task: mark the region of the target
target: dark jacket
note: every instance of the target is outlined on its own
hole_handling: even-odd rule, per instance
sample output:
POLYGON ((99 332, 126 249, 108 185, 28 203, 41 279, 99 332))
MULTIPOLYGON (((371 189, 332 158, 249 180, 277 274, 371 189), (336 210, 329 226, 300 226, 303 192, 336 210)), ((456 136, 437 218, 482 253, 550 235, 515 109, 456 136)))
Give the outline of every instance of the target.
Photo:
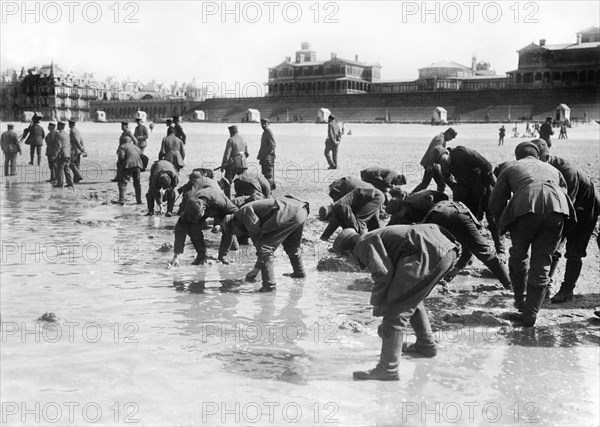
POLYGON ((551 147, 551 137, 554 133, 552 126, 548 122, 544 122, 540 127, 539 132, 539 137, 544 140, 546 141, 548 147, 551 147))
POLYGON ((46 156, 50 158, 56 158, 60 150, 60 147, 58 139, 58 130, 49 131, 45 138, 46 144, 46 156))
POLYGON ((374 283, 371 293, 370 303, 374 306, 388 305, 397 303, 420 290, 420 286, 429 284, 423 280, 435 270, 448 252, 453 251, 460 252, 460 246, 449 232, 433 224, 422 224, 418 225, 394 225, 372 231, 360 237, 355 248, 354 253, 361 263, 367 267, 371 273, 374 283))
POLYGON ((423 221, 424 217, 430 209, 440 201, 448 200, 448 196, 444 193, 433 190, 423 190, 412 194, 402 200, 392 199, 388 204, 385 211, 392 216, 388 225, 403 224, 410 224, 423 221))
POLYGON ((186 139, 187 137, 181 125, 182 124, 177 123, 175 125, 174 123, 175 136, 181 140, 184 145, 186 144, 186 139))
POLYGON ((374 186, 365 181, 353 176, 347 176, 334 181, 329 185, 329 195, 335 203, 344 196, 352 191, 357 188, 369 189, 373 189, 374 186))
POLYGON ((186 165, 184 163, 185 155, 184 142, 173 134, 171 134, 163 138, 160 151, 158 156, 159 160, 166 160, 170 162, 178 168, 182 168, 186 165))
POLYGON ((147 146, 147 141, 149 136, 148 129, 144 125, 140 123, 141 124, 137 125, 134 131, 134 136, 137 141, 136 145, 140 148, 146 148, 147 146))
POLYGON ((269 157, 276 158, 275 152, 276 144, 272 130, 270 128, 266 128, 263 132, 261 139, 261 143, 259 151, 257 158, 259 160, 263 160, 269 157))
POLYGON ((70 131, 70 142, 72 151, 71 155, 73 158, 78 155, 85 152, 85 148, 83 139, 79 131, 76 127, 72 127, 70 131))
POLYGON ((429 145, 427 150, 421 160, 420 164, 426 169, 430 169, 435 163, 431 157, 435 147, 440 146, 446 148, 446 143, 443 132, 433 138, 429 145))
POLYGON ((236 197, 239 196, 254 196, 258 195, 262 198, 269 198, 271 193, 271 188, 269 183, 263 175, 259 173, 252 173, 247 170, 243 173, 238 175, 233 182, 236 197))
POLYGON ((449 174, 451 174, 457 182, 468 188, 473 188, 477 185, 483 185, 483 187, 488 187, 494 185, 495 179, 491 163, 475 150, 462 146, 446 148, 450 154, 450 167, 448 171, 442 168, 446 181, 450 184, 449 174))
POLYGON ((71 159, 71 152, 70 135, 65 131, 67 130, 63 129, 57 132, 57 144, 59 147, 58 158, 67 159, 71 159))
POLYGON ((143 163, 141 159, 142 150, 131 142, 127 142, 119 145, 117 152, 118 159, 117 164, 118 169, 121 170, 136 168, 143 169, 143 163))
POLYGON ((45 132, 43 128, 39 124, 35 123, 30 125, 27 129, 25 129, 24 133, 27 137, 25 144, 30 145, 39 146, 43 146, 45 136, 45 132))
POLYGON ((193 188, 184 194, 180 207, 180 211, 184 209, 186 204, 191 200, 198 199, 202 201, 206 207, 205 217, 211 217, 221 219, 225 217, 225 215, 237 212, 238 208, 226 197, 222 191, 219 191, 211 187, 206 187, 202 188, 193 188))
POLYGON ((366 182, 371 184, 380 191, 384 192, 390 189, 395 185, 402 185, 406 184, 406 179, 403 174, 399 174, 395 171, 390 169, 377 167, 371 167, 361 171, 361 179, 366 182))
POLYGON ((20 153, 21 149, 18 137, 16 133, 12 130, 8 130, 1 134, 0 138, 2 151, 6 154, 11 154, 20 153))
POLYGON ((336 120, 332 120, 332 121, 328 123, 328 131, 327 135, 326 144, 339 144, 341 141, 342 135, 341 130, 336 120))
POLYGON ((236 133, 227 140, 222 162, 222 166, 228 171, 235 173, 239 168, 243 168, 247 166, 246 159, 249 155, 247 145, 244 139, 240 135, 236 133))
POLYGON ((149 187, 149 192, 159 204, 162 202, 160 192, 161 189, 158 183, 158 180, 161 175, 166 174, 168 175, 171 181, 170 188, 175 188, 179 183, 178 173, 176 169, 172 163, 168 161, 164 160, 155 161, 150 170, 149 187))

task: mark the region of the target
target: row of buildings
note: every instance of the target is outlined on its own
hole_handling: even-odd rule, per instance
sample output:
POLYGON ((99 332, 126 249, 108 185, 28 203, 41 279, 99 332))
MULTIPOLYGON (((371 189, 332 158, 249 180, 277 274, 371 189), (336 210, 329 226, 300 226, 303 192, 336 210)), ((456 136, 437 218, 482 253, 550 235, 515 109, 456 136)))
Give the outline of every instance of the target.
POLYGON ((142 103, 151 111, 154 117, 164 117, 183 112, 186 105, 203 101, 205 93, 194 79, 189 83, 173 84, 152 82, 145 84, 138 81, 128 81, 120 82, 113 78, 100 81, 94 78, 93 74, 85 73, 81 75, 65 72, 57 65, 53 63, 29 69, 22 68, 19 74, 16 70, 7 70, 0 74, 0 119, 4 121, 21 121, 25 112, 40 112, 47 120, 60 120, 73 118, 80 121, 95 119, 96 103, 108 103, 115 106, 110 111, 110 118, 132 117, 139 108, 135 106, 142 103))
POLYGON ((269 69, 268 94, 273 97, 286 96, 340 94, 395 93, 434 91, 450 91, 499 90, 509 88, 545 88, 595 86, 600 85, 600 27, 589 27, 577 33, 574 42, 550 45, 543 38, 538 44, 532 43, 517 51, 519 56, 517 69, 510 71, 504 76, 497 76, 488 63, 478 62, 474 55, 470 67, 448 61, 436 62, 418 70, 420 76, 415 81, 380 81, 381 65, 376 63, 359 62, 357 55, 354 60, 338 58, 333 52, 329 60, 318 60, 309 43, 302 43, 300 50, 296 51, 295 58, 287 57, 282 63, 269 69))
MULTIPOLYGON (((374 94, 408 94, 412 93, 497 91, 520 89, 554 89, 600 87, 600 27, 589 27, 577 33, 573 43, 548 45, 544 39, 518 50, 518 67, 502 76, 497 76, 488 63, 478 61, 474 55, 470 67, 448 61, 436 62, 418 70, 418 79, 411 81, 381 81, 381 64, 361 62, 357 56, 352 60, 340 58, 333 52, 328 60, 318 60, 309 43, 302 43, 294 58, 288 57, 280 64, 268 69, 267 98, 273 100, 291 97, 374 94)), ((189 84, 119 82, 113 79, 98 81, 90 74, 76 75, 64 72, 55 64, 20 71, 8 70, 0 75, 0 111, 2 120, 20 120, 25 111, 41 112, 48 119, 67 119, 88 120, 96 118, 96 112, 103 111, 108 121, 134 117, 137 110, 147 111, 149 119, 154 120, 175 115, 191 114, 197 105, 206 99, 206 88, 192 80, 189 84)))

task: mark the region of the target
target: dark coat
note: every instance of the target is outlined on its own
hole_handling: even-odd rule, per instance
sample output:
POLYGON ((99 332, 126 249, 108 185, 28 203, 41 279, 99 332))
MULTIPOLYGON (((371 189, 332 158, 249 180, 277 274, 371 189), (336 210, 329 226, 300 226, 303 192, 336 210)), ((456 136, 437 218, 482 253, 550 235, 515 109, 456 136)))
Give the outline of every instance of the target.
POLYGON ((137 138, 137 143, 136 145, 140 148, 146 148, 147 146, 147 141, 149 136, 148 129, 144 125, 140 123, 141 124, 137 125, 134 131, 134 136, 136 140, 137 138))
POLYGON ((149 193, 152 194, 156 201, 160 201, 160 191, 161 189, 158 183, 159 177, 163 174, 167 174, 171 180, 170 188, 175 188, 179 183, 179 179, 177 170, 171 162, 164 160, 155 161, 150 170, 149 187, 149 193))
POLYGON ((76 127, 72 127, 70 131, 70 142, 72 151, 71 155, 73 158, 78 155, 85 152, 85 148, 83 139, 79 131, 76 127))
POLYGON ((361 179, 366 182, 371 184, 380 191, 384 192, 390 189, 395 185, 402 185, 406 184, 406 179, 403 174, 399 174, 395 171, 390 169, 377 167, 371 167, 361 171, 361 179))
POLYGON ((171 134, 163 138, 160 151, 158 156, 159 160, 165 160, 169 161, 178 168, 182 168, 186 165, 184 164, 185 154, 184 142, 173 134, 171 134))
POLYGON ((442 147, 446 148, 446 141, 443 132, 433 138, 429 145, 427 150, 421 160, 420 164, 426 169, 430 169, 435 163, 432 158, 433 149, 438 146, 442 146, 442 147))
POLYGON ((276 144, 272 130, 270 128, 266 128, 263 132, 261 139, 261 143, 259 151, 257 158, 259 161, 265 159, 269 157, 276 158, 275 152, 276 144))
POLYGON ((58 140, 58 130, 49 131, 45 138, 46 144, 46 156, 50 158, 56 158, 60 150, 60 144, 58 140))
POLYGON ((18 137, 16 133, 12 130, 8 130, 1 134, 0 138, 2 151, 6 154, 11 154, 20 153, 21 149, 18 137))
POLYGON ((222 161, 222 165, 225 169, 234 173, 240 168, 245 168, 247 165, 246 159, 249 155, 247 145, 244 139, 240 135, 236 133, 227 140, 225 149, 222 161))
POLYGON ((329 195, 335 203, 344 196, 352 191, 357 188, 369 189, 373 189, 374 186, 365 181, 353 176, 347 176, 339 179, 333 182, 329 186, 329 195))
POLYGON ((45 132, 42 126, 36 123, 29 126, 24 132, 27 137, 25 144, 30 145, 39 146, 43 146, 45 136, 45 132))
POLYGON ((118 161, 117 162, 117 166, 119 170, 123 170, 127 169, 138 168, 143 169, 143 163, 141 159, 142 150, 131 142, 125 142, 127 143, 120 144, 117 150, 118 161))

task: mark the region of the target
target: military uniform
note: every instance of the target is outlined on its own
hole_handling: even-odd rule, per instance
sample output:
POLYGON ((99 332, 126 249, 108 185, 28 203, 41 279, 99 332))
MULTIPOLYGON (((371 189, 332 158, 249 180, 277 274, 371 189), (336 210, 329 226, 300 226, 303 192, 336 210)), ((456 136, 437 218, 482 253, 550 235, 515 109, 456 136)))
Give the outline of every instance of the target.
POLYGON ((176 123, 175 123, 173 127, 175 131, 175 136, 181 140, 184 145, 186 144, 186 139, 187 137, 180 123, 178 122, 176 123))
POLYGON ((38 122, 33 122, 24 132, 24 134, 27 138, 25 144, 30 146, 30 165, 34 165, 34 158, 37 151, 37 165, 39 166, 41 162, 41 154, 42 148, 44 141, 45 136, 45 132, 42 126, 40 126, 38 122))
POLYGON ((175 189, 179 183, 178 173, 173 164, 165 160, 158 160, 151 166, 148 192, 146 195, 148 209, 149 213, 154 213, 154 205, 155 201, 160 207, 162 203, 161 187, 159 183, 161 175, 167 175, 171 184, 165 189, 165 196, 167 200, 167 214, 172 214, 176 198, 175 189))
POLYGON ((505 264, 501 261, 493 247, 480 233, 481 224, 469 209, 462 202, 448 201, 441 201, 433 206, 425 216, 421 222, 436 224, 450 232, 462 246, 462 254, 452 272, 449 273, 449 280, 453 277, 465 267, 474 254, 498 279, 506 289, 511 289, 510 279, 508 270, 505 264))
POLYGON ((233 126, 229 130, 233 133, 227 141, 222 161, 222 166, 225 171, 225 178, 231 183, 236 174, 242 169, 247 167, 246 159, 249 155, 247 145, 245 141, 237 132, 237 127, 233 126))
POLYGON ((142 152, 129 138, 125 138, 117 150, 118 161, 119 179, 118 185, 119 191, 119 198, 118 202, 122 205, 125 201, 125 197, 126 189, 129 178, 133 178, 133 183, 137 204, 142 204, 141 191, 140 174, 143 164, 141 157, 142 152))
POLYGON ((233 186, 235 191, 235 197, 231 201, 239 207, 249 202, 269 198, 271 194, 271 186, 269 182, 262 174, 251 173, 247 169, 241 174, 237 175, 233 182, 233 186))
POLYGON ((341 198, 352 191, 357 188, 369 189, 373 189, 375 187, 373 185, 358 178, 351 176, 343 177, 332 182, 329 186, 329 195, 332 200, 336 202, 341 198))
POLYGON ((49 129, 49 131, 45 138, 46 146, 46 150, 45 155, 47 156, 48 164, 50 172, 50 177, 49 182, 56 181, 57 179, 57 158, 60 147, 58 141, 57 133, 59 133, 54 129, 49 129))
MULTIPOLYGON (((330 211, 328 215, 323 215, 322 218, 327 220, 328 224, 321 236, 321 239, 327 241, 338 227, 347 228, 352 228, 359 234, 364 234, 369 230, 379 228, 380 224, 377 216, 383 204, 384 198, 383 194, 378 190, 374 188, 370 189, 357 188, 340 199, 330 207, 330 211)), ((323 207, 320 212, 320 216, 323 209, 323 207)))
POLYGON ((386 212, 391 215, 390 221, 388 222, 388 226, 395 225, 411 224, 422 221, 422 219, 432 207, 441 201, 448 200, 448 196, 444 193, 439 192, 435 190, 424 190, 411 194, 402 200, 396 199, 392 199, 388 204, 386 208, 386 212))
POLYGON ((406 180, 405 176, 390 169, 377 167, 371 167, 361 171, 361 179, 366 182, 371 184, 383 193, 389 192, 391 188, 397 185, 402 185, 406 184, 406 180))
POLYGON ((554 133, 551 123, 548 120, 542 124, 539 129, 539 138, 544 140, 545 141, 546 141, 548 147, 551 147, 551 137, 554 133))
POLYGON ((305 276, 300 247, 302 239, 303 229, 309 210, 309 204, 290 197, 281 197, 283 198, 258 200, 245 205, 236 212, 233 216, 235 222, 241 225, 242 232, 248 232, 255 246, 257 258, 255 269, 260 269, 262 278, 262 286, 261 291, 272 291, 276 285, 274 270, 274 252, 281 245, 288 256, 293 269, 292 277, 301 278, 305 276))
POLYGON ((269 182, 272 190, 276 188, 274 177, 275 152, 276 144, 272 130, 268 127, 265 127, 261 138, 261 144, 257 158, 261 166, 262 174, 269 182))
MULTIPOLYGON (((573 290, 579 277, 582 267, 582 260, 587 254, 586 250, 600 213, 600 200, 593 183, 587 175, 571 162, 555 156, 550 156, 547 162, 561 172, 566 182, 568 194, 574 206, 577 222, 565 232, 561 246, 566 240, 566 263, 564 277, 560 291, 552 298, 552 302, 560 303, 572 299, 573 290)), ((551 275, 554 271, 561 255, 558 249, 553 256, 551 275)))
POLYGON ((144 152, 144 151, 147 146, 147 142, 149 135, 148 130, 145 125, 143 125, 140 121, 136 127, 134 131, 134 137, 137 141, 136 145, 144 152))
POLYGON ((185 151, 183 142, 174 134, 170 134, 163 138, 160 151, 158 156, 159 160, 166 160, 170 162, 179 170, 185 166, 184 162, 185 156, 185 151))
MULTIPOLYGON (((191 241, 197 253, 197 257, 193 264, 201 264, 206 258, 206 246, 203 233, 203 225, 208 217, 212 217, 216 220, 222 220, 226 215, 234 213, 239 210, 222 192, 210 187, 203 188, 193 188, 184 194, 182 202, 179 209, 181 214, 175 228, 175 234, 174 253, 179 254, 183 253, 186 236, 190 236, 191 241)), ((218 258, 226 264, 226 258, 230 247, 233 241, 233 236, 223 231, 220 245, 218 258)))
POLYGON ((73 173, 73 179, 75 183, 83 180, 80 170, 81 157, 85 150, 83 139, 78 129, 73 125, 70 130, 71 157, 70 167, 73 173))
POLYGON ((11 175, 12 176, 16 175, 16 159, 18 154, 21 153, 21 149, 18 137, 16 133, 9 127, 0 137, 1 148, 4 154, 5 159, 4 162, 4 175, 7 176, 11 175))
POLYGON ((445 183, 441 172, 441 168, 435 163, 435 159, 431 156, 435 156, 435 148, 439 146, 446 148, 446 140, 443 132, 432 139, 427 150, 420 161, 421 166, 425 169, 422 181, 411 193, 415 193, 427 189, 432 179, 437 183, 437 191, 443 193, 445 190, 445 183))
POLYGON ((56 136, 59 149, 57 157, 57 180, 56 187, 63 187, 65 179, 68 187, 73 187, 73 179, 70 165, 71 159, 71 149, 70 136, 64 128, 60 129, 59 128, 56 136))
POLYGON ((331 119, 328 124, 327 138, 325 142, 325 149, 324 154, 327 161, 330 169, 338 169, 338 151, 339 145, 341 141, 342 135, 341 130, 337 122, 333 116, 330 116, 331 119))
MULTIPOLYGON (((510 276, 515 298, 515 305, 523 311, 522 319, 525 326, 534 326, 538 312, 542 304, 550 278, 549 273, 552 261, 552 256, 559 244, 565 219, 573 218, 574 212, 572 205, 566 193, 566 183, 560 172, 552 166, 540 161, 531 155, 506 165, 500 174, 489 201, 490 210, 495 217, 499 217, 499 231, 502 235, 509 230, 512 243, 510 250, 509 265, 510 276), (526 299, 523 304, 523 294, 527 285, 526 299), (531 246, 531 256, 527 256, 531 246), (526 266, 529 257, 529 268, 526 266)), ((522 143, 517 148, 524 144, 530 144, 537 150, 533 143, 522 143)))
POLYGON ((436 353, 435 344, 432 331, 423 302, 435 286, 453 267, 460 251, 460 246, 451 234, 434 224, 396 225, 372 231, 360 237, 354 249, 354 254, 361 264, 368 268, 374 281, 370 301, 374 309, 374 315, 384 317, 377 334, 382 338, 382 348, 379 362, 374 370, 353 373, 356 380, 398 380, 398 370, 403 338, 403 331, 409 324, 413 327, 417 340, 415 346, 407 346, 407 351, 411 349, 432 356, 436 353))

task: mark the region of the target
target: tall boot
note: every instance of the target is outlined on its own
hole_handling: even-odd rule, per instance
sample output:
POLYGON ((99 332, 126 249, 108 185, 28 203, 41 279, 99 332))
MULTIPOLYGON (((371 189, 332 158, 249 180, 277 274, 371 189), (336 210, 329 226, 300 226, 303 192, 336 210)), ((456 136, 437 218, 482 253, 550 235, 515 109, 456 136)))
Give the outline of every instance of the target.
POLYGON ((270 292, 275 290, 276 286, 274 268, 274 257, 271 255, 263 255, 262 258, 261 270, 262 282, 262 286, 259 290, 259 292, 270 292))
POLYGON ((508 269, 506 265, 500 259, 497 255, 485 263, 488 268, 498 279, 506 290, 512 289, 511 282, 508 269))
POLYGON ((118 188, 119 193, 119 197, 117 203, 117 204, 124 205, 126 201, 126 196, 125 198, 126 191, 126 187, 121 185, 119 185, 118 188))
POLYGON ((567 258, 565 270, 564 281, 562 282, 560 290, 551 299, 551 303, 563 303, 573 299, 573 290, 579 277, 582 267, 582 262, 581 258, 567 258))
POLYGON ((527 293, 524 307, 521 319, 524 327, 533 327, 536 321, 537 315, 543 303, 545 297, 546 291, 546 286, 539 286, 527 285, 527 293))
POLYGON ((524 275, 519 272, 515 271, 512 267, 509 261, 509 274, 514 294, 514 305, 516 309, 520 312, 522 312, 524 308, 524 302, 525 286, 527 279, 527 274, 524 275))
MULTIPOLYGON (((231 264, 227 258, 230 249, 233 250, 238 250, 231 248, 234 246, 234 242, 238 243, 234 235, 223 232, 221 237, 219 249, 218 254, 218 258, 221 263, 225 265, 231 264)), ((239 244, 238 247, 239 250, 239 244)))
POLYGON ((410 319, 410 323, 414 330, 416 335, 416 343, 414 344, 403 343, 402 348, 402 353, 418 353, 426 357, 435 357, 437 354, 437 350, 432 329, 424 306, 421 302, 410 319))
POLYGON ((195 259, 192 263, 192 265, 199 265, 205 263, 206 259, 206 245, 204 240, 203 238, 201 239, 192 240, 191 242, 194 247, 196 251, 197 255, 195 259))
POLYGON ((294 278, 305 278, 306 274, 304 269, 302 260, 300 256, 296 254, 290 255, 288 254, 293 270, 293 273, 289 275, 289 277, 294 278))
POLYGON ((134 187, 136 199, 136 203, 139 204, 143 204, 141 193, 141 185, 139 181, 137 182, 138 183, 134 182, 134 187))
POLYGON ((166 191, 167 205, 167 214, 170 213, 172 214, 174 208, 174 204, 176 199, 175 192, 173 189, 167 189, 166 191))
POLYGON ((40 152, 37 153, 37 165, 40 166, 41 164, 41 149, 40 152))
POLYGON ((552 256, 552 260, 550 269, 548 277, 552 279, 556 271, 559 261, 562 256, 560 252, 556 251, 552 256))
POLYGON ((146 199, 147 203, 148 211, 147 215, 153 215, 154 213, 154 198, 152 194, 148 193, 146 195, 146 199))
POLYGON ((382 347, 379 362, 375 368, 368 371, 357 371, 353 372, 353 379, 358 380, 399 381, 398 370, 403 337, 402 331, 389 328, 382 328, 382 347))

